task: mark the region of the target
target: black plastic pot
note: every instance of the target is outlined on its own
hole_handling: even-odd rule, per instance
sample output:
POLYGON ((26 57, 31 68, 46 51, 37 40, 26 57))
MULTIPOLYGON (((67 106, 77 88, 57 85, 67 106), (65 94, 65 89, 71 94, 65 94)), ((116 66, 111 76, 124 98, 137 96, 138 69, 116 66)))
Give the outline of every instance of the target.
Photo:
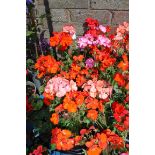
POLYGON ((83 148, 77 147, 69 151, 54 151, 50 154, 53 155, 84 155, 84 153, 82 149, 83 148))

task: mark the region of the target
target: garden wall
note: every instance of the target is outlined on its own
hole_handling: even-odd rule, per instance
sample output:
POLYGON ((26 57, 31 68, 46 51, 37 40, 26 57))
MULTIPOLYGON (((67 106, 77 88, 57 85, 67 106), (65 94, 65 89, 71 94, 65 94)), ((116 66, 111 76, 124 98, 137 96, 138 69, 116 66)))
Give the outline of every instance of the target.
POLYGON ((38 17, 46 14, 46 18, 42 19, 43 25, 39 27, 42 30, 47 30, 46 33, 46 37, 48 37, 50 32, 51 34, 53 30, 54 31, 61 31, 63 25, 67 23, 72 23, 70 24, 76 25, 75 26, 77 30, 77 35, 82 35, 83 33, 83 29, 82 25, 84 21, 87 17, 92 17, 98 19, 102 24, 107 25, 111 25, 116 26, 124 21, 128 21, 129 15, 129 0, 37 0, 35 1, 36 7, 36 16, 38 17))

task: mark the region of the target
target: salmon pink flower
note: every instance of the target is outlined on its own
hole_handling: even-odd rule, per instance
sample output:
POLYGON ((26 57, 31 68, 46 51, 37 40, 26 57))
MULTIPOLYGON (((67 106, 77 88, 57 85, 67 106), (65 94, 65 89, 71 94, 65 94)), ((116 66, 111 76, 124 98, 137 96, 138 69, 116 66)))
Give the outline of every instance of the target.
POLYGON ((101 80, 94 82, 92 80, 88 80, 90 81, 87 81, 87 83, 84 83, 82 87, 83 88, 85 89, 83 90, 89 92, 89 95, 94 98, 98 95, 99 95, 99 98, 104 99, 108 98, 108 96, 111 96, 113 88, 110 86, 107 87, 105 81, 101 80))
POLYGON ((64 79, 66 78, 58 77, 53 77, 53 78, 49 80, 45 88, 45 92, 50 94, 52 97, 52 95, 56 95, 56 96, 61 98, 62 97, 68 92, 72 91, 76 91, 77 89, 76 83, 72 80, 71 81, 64 79))
POLYGON ((69 33, 72 37, 72 39, 76 39, 76 31, 74 26, 72 25, 66 25, 64 26, 63 27, 63 32, 65 32, 69 33))

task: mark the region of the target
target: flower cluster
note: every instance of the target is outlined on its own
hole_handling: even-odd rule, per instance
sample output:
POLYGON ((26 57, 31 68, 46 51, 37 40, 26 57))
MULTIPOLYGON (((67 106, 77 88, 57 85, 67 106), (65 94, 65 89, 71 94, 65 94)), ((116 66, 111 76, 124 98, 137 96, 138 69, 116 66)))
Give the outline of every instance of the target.
POLYGON ((107 138, 106 134, 103 133, 99 134, 101 133, 97 133, 94 138, 87 142, 86 141, 86 145, 88 148, 87 154, 90 155, 101 154, 102 150, 106 150, 105 149, 107 146, 107 138))
POLYGON ((50 38, 50 45, 53 47, 58 47, 59 49, 59 50, 63 51, 67 49, 67 47, 71 45, 73 41, 73 40, 70 34, 66 32, 62 32, 58 33, 60 32, 55 32, 53 37, 50 38))
POLYGON ((74 146, 74 139, 70 136, 72 136, 72 133, 68 130, 64 130, 66 129, 62 130, 58 128, 56 128, 52 130, 52 135, 51 144, 55 144, 57 149, 60 150, 65 150, 63 151, 68 150, 69 150, 73 148, 74 146))
POLYGON ((79 147, 84 148, 88 155, 100 155, 103 153, 114 154, 128 153, 129 148, 128 145, 129 111, 128 103, 129 101, 129 70, 128 31, 128 24, 125 22, 117 28, 116 33, 111 35, 109 32, 111 27, 101 25, 96 19, 87 18, 84 25, 85 29, 83 36, 76 39, 75 35, 76 33, 75 28, 71 25, 65 25, 62 30, 64 32, 55 32, 53 36, 50 39, 50 46, 56 50, 58 57, 55 58, 49 55, 45 56, 40 56, 37 61, 35 67, 39 73, 38 76, 43 78, 42 92, 44 97, 43 101, 50 112, 50 121, 52 124, 51 146, 55 146, 55 149, 61 151, 74 150, 74 148, 79 147))
POLYGON ((108 47, 110 47, 110 43, 111 43, 109 39, 106 37, 102 35, 98 35, 98 36, 99 37, 95 38, 90 34, 85 34, 85 35, 79 38, 78 40, 78 44, 80 48, 84 48, 88 46, 91 47, 94 45, 98 45, 108 47))
POLYGON ((55 58, 49 55, 46 56, 41 56, 37 59, 37 63, 35 65, 35 69, 37 69, 39 71, 38 78, 40 78, 47 73, 53 73, 53 74, 57 72, 59 69, 60 62, 58 62, 54 59, 55 58))
POLYGON ((72 80, 70 81, 64 78, 60 77, 53 77, 53 78, 49 80, 45 88, 45 93, 49 94, 51 96, 56 95, 56 96, 61 98, 62 97, 68 92, 73 91, 75 90, 76 92, 77 88, 76 83, 72 80))
POLYGON ((115 124, 115 126, 118 130, 123 131, 127 129, 128 129, 129 125, 129 121, 128 110, 126 110, 125 106, 122 106, 124 105, 117 103, 119 102, 115 102, 112 104, 112 108, 114 115, 113 113, 115 120, 116 118, 117 124, 115 124))
POLYGON ((76 39, 76 31, 73 25, 65 25, 63 28, 63 32, 69 33, 71 35, 72 39, 76 39))
POLYGON ((43 152, 45 152, 45 150, 42 145, 40 145, 35 149, 34 150, 34 151, 28 155, 42 155, 43 152))
POLYGON ((95 81, 95 82, 91 80, 87 81, 82 87, 85 89, 83 90, 89 92, 89 95, 94 98, 98 95, 100 97, 98 98, 105 99, 109 96, 111 96, 112 92, 112 88, 111 86, 107 86, 106 82, 102 80, 95 81))

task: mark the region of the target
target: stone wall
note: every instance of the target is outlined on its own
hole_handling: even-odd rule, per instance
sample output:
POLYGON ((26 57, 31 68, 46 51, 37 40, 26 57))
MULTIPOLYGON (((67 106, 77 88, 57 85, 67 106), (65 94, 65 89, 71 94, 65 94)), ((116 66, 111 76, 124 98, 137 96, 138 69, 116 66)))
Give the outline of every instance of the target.
POLYGON ((41 30, 47 30, 46 33, 47 38, 51 32, 54 31, 61 31, 63 25, 67 23, 71 23, 72 24, 76 27, 77 31, 77 35, 82 35, 83 33, 83 29, 82 25, 84 21, 87 17, 92 17, 98 19, 102 24, 107 25, 111 25, 115 27, 116 26, 124 21, 128 21, 129 15, 129 0, 35 0, 36 8, 36 16, 38 17, 46 14, 46 18, 42 19, 44 25, 40 26, 41 30))

